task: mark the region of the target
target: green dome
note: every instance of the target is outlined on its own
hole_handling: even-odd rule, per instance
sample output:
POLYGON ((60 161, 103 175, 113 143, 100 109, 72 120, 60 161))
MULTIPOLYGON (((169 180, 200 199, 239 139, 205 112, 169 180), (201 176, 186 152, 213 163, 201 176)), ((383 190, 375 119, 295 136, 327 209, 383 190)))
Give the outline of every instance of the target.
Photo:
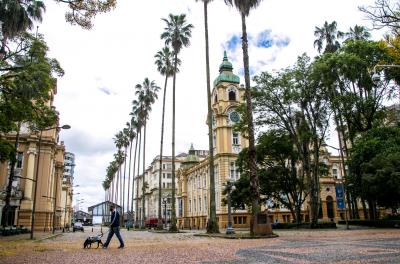
POLYGON ((218 85, 221 82, 240 83, 240 77, 232 73, 233 67, 231 62, 229 62, 226 51, 224 51, 224 54, 223 61, 220 66, 219 69, 220 74, 214 81, 214 86, 218 85))
POLYGON ((223 61, 220 65, 219 70, 220 74, 222 71, 232 71, 233 69, 232 63, 228 61, 228 59, 226 51, 224 51, 224 54, 223 61))

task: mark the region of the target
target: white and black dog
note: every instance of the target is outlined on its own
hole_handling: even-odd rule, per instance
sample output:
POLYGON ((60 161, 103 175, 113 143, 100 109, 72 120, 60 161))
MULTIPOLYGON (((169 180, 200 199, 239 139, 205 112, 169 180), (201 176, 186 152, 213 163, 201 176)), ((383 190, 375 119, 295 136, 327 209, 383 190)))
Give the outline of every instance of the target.
POLYGON ((103 237, 103 233, 99 234, 101 235, 93 236, 91 236, 86 239, 84 243, 84 248, 91 248, 91 244, 97 242, 97 247, 98 249, 100 244, 103 245, 103 244, 101 240, 102 235, 103 237))

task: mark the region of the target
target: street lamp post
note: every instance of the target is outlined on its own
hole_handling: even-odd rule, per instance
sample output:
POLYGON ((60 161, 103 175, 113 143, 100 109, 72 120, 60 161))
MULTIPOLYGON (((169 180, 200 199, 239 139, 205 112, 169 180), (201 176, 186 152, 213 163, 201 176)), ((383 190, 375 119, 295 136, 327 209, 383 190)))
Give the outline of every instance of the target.
POLYGON ((232 222, 231 207, 231 191, 233 191, 235 190, 235 186, 233 182, 229 178, 227 182, 225 188, 227 192, 228 206, 228 225, 226 230, 226 234, 235 234, 235 232, 232 226, 232 222))
POLYGON ((45 131, 53 129, 59 129, 57 128, 64 129, 69 129, 72 127, 69 125, 64 125, 60 127, 54 127, 42 129, 40 129, 40 131, 38 143, 38 152, 36 165, 35 180, 34 179, 35 185, 33 197, 33 201, 31 219, 31 228, 30 239, 33 239, 34 231, 35 216, 36 206, 36 197, 38 181, 40 160, 41 144, 42 136, 42 132, 45 131))
MULTIPOLYGON (((64 225, 63 232, 65 231, 66 227, 66 217, 67 207, 67 203, 68 189, 66 191, 65 201, 64 214, 64 225)), ((79 185, 74 185, 76 186, 71 186, 74 187, 79 187, 79 185)), ((75 194, 79 194, 81 193, 77 193, 75 194)))

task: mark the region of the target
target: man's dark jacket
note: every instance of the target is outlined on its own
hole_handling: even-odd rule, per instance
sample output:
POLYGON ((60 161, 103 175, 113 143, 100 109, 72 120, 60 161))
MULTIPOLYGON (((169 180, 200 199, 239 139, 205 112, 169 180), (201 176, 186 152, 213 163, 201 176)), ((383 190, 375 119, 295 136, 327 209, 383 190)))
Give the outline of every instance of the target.
POLYGON ((117 210, 115 211, 113 211, 111 215, 111 222, 110 226, 113 227, 119 227, 120 225, 120 215, 117 210))

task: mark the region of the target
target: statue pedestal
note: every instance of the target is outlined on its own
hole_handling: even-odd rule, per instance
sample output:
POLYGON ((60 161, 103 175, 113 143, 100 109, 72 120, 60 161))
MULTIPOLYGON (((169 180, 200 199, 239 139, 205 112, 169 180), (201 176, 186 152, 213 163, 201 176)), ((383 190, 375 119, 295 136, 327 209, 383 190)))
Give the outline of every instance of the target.
POLYGON ((273 234, 272 229, 271 223, 268 222, 268 219, 267 214, 263 213, 259 213, 261 214, 257 214, 257 216, 254 220, 254 234, 257 235, 264 236, 271 235, 273 234))

